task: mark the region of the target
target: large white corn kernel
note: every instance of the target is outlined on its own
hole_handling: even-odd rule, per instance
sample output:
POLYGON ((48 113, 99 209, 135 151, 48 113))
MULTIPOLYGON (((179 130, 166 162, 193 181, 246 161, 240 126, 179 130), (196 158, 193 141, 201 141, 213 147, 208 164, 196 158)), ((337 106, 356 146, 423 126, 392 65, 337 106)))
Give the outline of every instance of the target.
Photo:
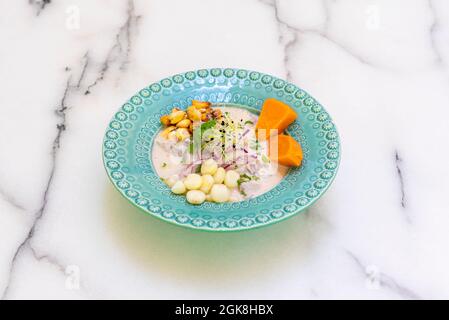
POLYGON ((228 188, 232 188, 237 187, 238 183, 238 181, 240 177, 239 173, 233 170, 228 170, 230 171, 227 171, 225 176, 224 183, 228 188))
POLYGON ((187 192, 186 197, 187 201, 192 204, 200 204, 204 202, 206 198, 206 197, 205 193, 199 190, 191 190, 187 192))
POLYGON ((182 181, 178 181, 172 186, 171 191, 176 194, 182 194, 186 192, 186 188, 183 182, 182 181))
POLYGON ((220 203, 228 201, 230 196, 230 190, 223 184, 214 184, 212 187, 211 192, 211 194, 210 192, 213 201, 220 203))
POLYGON ((175 130, 176 134, 176 137, 178 141, 182 141, 189 137, 190 137, 190 132, 185 128, 179 128, 175 130))
POLYGON ((214 182, 217 184, 222 184, 225 178, 226 172, 224 168, 220 167, 221 168, 218 168, 214 175, 214 182))
POLYGON ((213 184, 214 184, 214 179, 211 175, 207 174, 202 176, 202 183, 200 189, 202 191, 207 194, 210 190, 211 189, 213 184))
POLYGON ((164 180, 164 181, 170 188, 174 186, 174 185, 179 179, 178 175, 173 175, 169 177, 164 180))
POLYGON ((201 174, 205 175, 208 174, 213 175, 216 173, 217 169, 218 166, 216 161, 213 159, 209 159, 205 161, 204 161, 201 167, 201 174))
POLYGON ((189 174, 184 181, 184 184, 187 189, 192 190, 196 190, 200 188, 202 183, 202 179, 200 175, 196 174, 189 174))

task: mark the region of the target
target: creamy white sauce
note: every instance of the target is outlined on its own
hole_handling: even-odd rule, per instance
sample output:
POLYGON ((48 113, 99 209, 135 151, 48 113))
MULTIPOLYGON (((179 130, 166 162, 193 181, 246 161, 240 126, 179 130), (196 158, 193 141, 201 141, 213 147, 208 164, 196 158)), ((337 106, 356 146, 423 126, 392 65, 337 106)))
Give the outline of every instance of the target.
MULTIPOLYGON (((218 108, 223 112, 227 112, 226 116, 233 121, 237 132, 236 141, 236 147, 237 151, 225 152, 227 156, 217 159, 219 165, 227 169, 233 169, 243 174, 258 178, 241 184, 240 188, 234 188, 231 193, 231 202, 240 201, 260 195, 268 191, 277 185, 287 173, 288 168, 268 159, 266 142, 256 142, 255 127, 258 117, 245 109, 227 106, 218 108)), ((204 161, 213 155, 207 153, 207 148, 197 157, 189 152, 190 139, 178 142, 161 137, 161 131, 155 139, 150 156, 154 167, 158 175, 164 180, 176 174, 180 179, 188 174, 196 171, 201 161, 200 156, 204 161)), ((234 148, 231 142, 230 149, 234 148)))

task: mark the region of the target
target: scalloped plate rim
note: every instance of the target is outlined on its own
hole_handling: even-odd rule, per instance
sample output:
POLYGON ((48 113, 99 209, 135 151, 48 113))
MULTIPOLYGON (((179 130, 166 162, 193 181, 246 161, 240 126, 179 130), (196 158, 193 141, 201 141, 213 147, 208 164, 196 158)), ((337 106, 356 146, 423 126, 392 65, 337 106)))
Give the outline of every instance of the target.
POLYGON ((212 68, 192 70, 168 76, 156 82, 152 82, 147 86, 141 89, 122 104, 122 106, 127 103, 132 103, 131 100, 134 96, 139 95, 142 90, 148 89, 153 85, 157 84, 161 85, 162 80, 171 79, 177 76, 184 76, 189 73, 193 73, 198 74, 199 71, 207 70, 209 78, 212 70, 220 70, 220 77, 225 70, 232 70, 235 76, 239 70, 246 72, 248 77, 252 73, 258 73, 261 80, 265 75, 271 77, 272 81, 280 80, 285 83, 284 87, 287 85, 291 85, 295 88, 302 91, 307 96, 302 99, 311 98, 322 107, 323 111, 326 112, 329 117, 328 121, 332 123, 333 129, 336 134, 335 140, 338 144, 336 151, 338 151, 338 157, 334 159, 336 163, 336 167, 332 169, 326 169, 333 172, 332 176, 328 179, 325 187, 320 190, 318 195, 314 197, 303 206, 293 212, 286 214, 279 218, 269 220, 262 223, 258 223, 248 226, 239 225, 235 228, 213 228, 206 225, 201 226, 197 226, 185 223, 181 223, 175 220, 164 217, 159 214, 141 206, 133 202, 125 192, 117 186, 110 173, 111 168, 108 168, 106 163, 109 159, 105 158, 105 143, 107 139, 106 133, 111 129, 109 125, 115 120, 116 114, 122 110, 121 107, 113 113, 113 115, 109 121, 102 142, 102 162, 110 182, 119 193, 123 197, 130 203, 140 211, 148 215, 148 214, 158 219, 176 226, 193 230, 208 232, 236 232, 253 230, 276 224, 289 219, 305 211, 309 208, 324 195, 331 186, 338 173, 341 161, 341 142, 337 127, 330 116, 322 105, 306 91, 298 86, 288 81, 262 72, 238 68, 228 68, 222 67, 218 68, 212 68))

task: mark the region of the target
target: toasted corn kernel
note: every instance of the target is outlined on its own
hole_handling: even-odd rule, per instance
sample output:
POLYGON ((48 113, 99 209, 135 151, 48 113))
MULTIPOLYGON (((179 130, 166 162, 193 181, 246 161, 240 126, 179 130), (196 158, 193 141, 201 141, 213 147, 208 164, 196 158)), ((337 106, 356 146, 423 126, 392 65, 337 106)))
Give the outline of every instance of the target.
POLYGON ((192 100, 192 105, 196 107, 203 108, 207 108, 211 106, 211 103, 209 102, 204 101, 192 100))
POLYGON ((163 125, 168 126, 170 124, 170 120, 169 115, 163 115, 160 119, 160 121, 163 125))
POLYGON ((184 111, 175 111, 177 112, 173 112, 169 115, 170 119, 170 123, 172 124, 176 124, 182 120, 183 120, 186 114, 184 111))
POLYGON ((201 112, 194 107, 195 106, 190 106, 187 110, 187 114, 189 119, 193 121, 197 121, 201 120, 201 112))
POLYGON ((182 128, 188 128, 191 124, 192 123, 191 120, 187 119, 184 119, 182 120, 176 124, 177 127, 182 128))
POLYGON ((167 138, 169 133, 177 128, 174 126, 170 126, 166 128, 162 131, 161 135, 165 138, 167 138))

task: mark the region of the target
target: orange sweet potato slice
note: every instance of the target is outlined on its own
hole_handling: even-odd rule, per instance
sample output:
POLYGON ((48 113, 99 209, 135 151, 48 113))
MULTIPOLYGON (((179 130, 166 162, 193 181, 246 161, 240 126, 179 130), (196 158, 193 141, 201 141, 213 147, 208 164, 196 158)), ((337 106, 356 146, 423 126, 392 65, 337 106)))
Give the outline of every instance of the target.
POLYGON ((302 149, 299 143, 295 139, 287 135, 281 134, 276 137, 270 138, 270 158, 275 161, 282 165, 289 166, 300 166, 303 158, 303 154, 302 149), (273 148, 277 147, 277 155, 273 148), (277 138, 277 143, 275 142, 277 138))
POLYGON ((296 113, 291 107, 284 103, 280 101, 273 98, 265 99, 256 127, 259 133, 260 137, 267 139, 270 135, 279 134, 283 132, 297 117, 296 113), (265 131, 261 130, 259 129, 264 129, 265 131))

